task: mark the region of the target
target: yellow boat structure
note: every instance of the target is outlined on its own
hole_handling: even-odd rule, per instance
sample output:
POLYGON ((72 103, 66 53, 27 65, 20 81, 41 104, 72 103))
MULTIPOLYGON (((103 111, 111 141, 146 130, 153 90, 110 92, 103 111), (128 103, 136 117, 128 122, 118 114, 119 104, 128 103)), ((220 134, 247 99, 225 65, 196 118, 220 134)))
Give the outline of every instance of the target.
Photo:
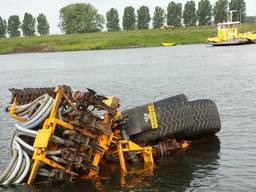
POLYGON ((162 43, 162 46, 174 46, 176 44, 174 43, 162 43))
POLYGON ((228 19, 228 22, 218 23, 217 26, 217 36, 208 38, 207 41, 211 43, 212 46, 218 46, 237 45, 248 44, 255 43, 256 39, 256 32, 253 32, 239 33, 238 28, 241 23, 238 21, 233 22, 231 18, 232 18, 232 13, 235 11, 230 11, 229 15, 230 19, 228 19))

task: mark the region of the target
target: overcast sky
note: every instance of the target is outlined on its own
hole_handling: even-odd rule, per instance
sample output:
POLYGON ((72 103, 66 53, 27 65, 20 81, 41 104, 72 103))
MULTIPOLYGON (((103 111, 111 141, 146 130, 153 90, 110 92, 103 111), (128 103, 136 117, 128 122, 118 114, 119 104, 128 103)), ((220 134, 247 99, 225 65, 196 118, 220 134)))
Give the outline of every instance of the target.
MULTIPOLYGON (((150 0, 91 0, 86 0, 88 1, 82 0, 1 0, 0 7, 0 16, 6 19, 11 15, 16 14, 23 18, 24 12, 28 12, 36 16, 40 13, 44 13, 47 17, 50 24, 50 33, 52 34, 61 33, 57 26, 59 22, 59 11, 62 7, 67 5, 71 3, 89 3, 99 10, 99 13, 105 15, 108 10, 113 7, 118 9, 120 15, 122 15, 124 7, 131 5, 137 9, 141 5, 146 5, 150 8, 151 16, 155 6, 160 6, 165 9, 171 0, 156 0, 158 1, 150 0)), ((256 0, 245 0, 247 7, 247 15, 256 15, 256 0)), ((184 5, 187 0, 174 0, 175 2, 179 2, 184 5)), ((217 0, 210 0, 213 5, 217 0)), ((200 0, 194 0, 197 2, 200 0)))

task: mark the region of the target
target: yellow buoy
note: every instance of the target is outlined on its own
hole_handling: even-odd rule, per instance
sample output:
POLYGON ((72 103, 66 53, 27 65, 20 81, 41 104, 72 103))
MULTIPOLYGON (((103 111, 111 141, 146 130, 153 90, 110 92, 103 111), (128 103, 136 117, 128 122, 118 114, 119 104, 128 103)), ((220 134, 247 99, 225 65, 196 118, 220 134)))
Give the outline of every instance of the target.
POLYGON ((175 43, 162 43, 163 46, 171 46, 175 45, 175 43))

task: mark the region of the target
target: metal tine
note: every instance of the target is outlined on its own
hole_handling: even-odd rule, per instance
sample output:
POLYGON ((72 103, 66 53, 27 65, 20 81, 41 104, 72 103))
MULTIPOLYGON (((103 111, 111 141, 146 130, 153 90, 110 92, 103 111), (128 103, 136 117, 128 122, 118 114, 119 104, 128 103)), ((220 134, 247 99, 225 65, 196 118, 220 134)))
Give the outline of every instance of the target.
POLYGON ((101 100, 107 100, 108 98, 102 95, 96 95, 97 98, 101 100))
POLYGON ((97 92, 89 88, 86 89, 92 94, 95 95, 97 92))

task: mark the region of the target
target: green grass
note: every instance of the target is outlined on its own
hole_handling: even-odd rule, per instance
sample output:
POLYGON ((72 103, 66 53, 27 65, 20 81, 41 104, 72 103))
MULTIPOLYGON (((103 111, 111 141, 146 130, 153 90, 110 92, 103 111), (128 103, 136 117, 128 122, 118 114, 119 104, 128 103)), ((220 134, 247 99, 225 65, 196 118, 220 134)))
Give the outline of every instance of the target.
MULTIPOLYGON (((214 33, 216 34, 216 26, 203 26, 201 27, 182 27, 174 29, 164 30, 159 29, 139 30, 119 32, 105 32, 89 33, 69 35, 60 35, 40 36, 30 37, 8 38, 0 38, 0 54, 4 54, 18 52, 39 52, 47 48, 48 51, 69 51, 88 50, 111 49, 117 48, 138 47, 150 47, 161 46, 161 42, 174 42, 177 44, 191 44, 204 43, 208 37, 214 33)), ((240 31, 256 31, 256 24, 243 24, 240 31)))

